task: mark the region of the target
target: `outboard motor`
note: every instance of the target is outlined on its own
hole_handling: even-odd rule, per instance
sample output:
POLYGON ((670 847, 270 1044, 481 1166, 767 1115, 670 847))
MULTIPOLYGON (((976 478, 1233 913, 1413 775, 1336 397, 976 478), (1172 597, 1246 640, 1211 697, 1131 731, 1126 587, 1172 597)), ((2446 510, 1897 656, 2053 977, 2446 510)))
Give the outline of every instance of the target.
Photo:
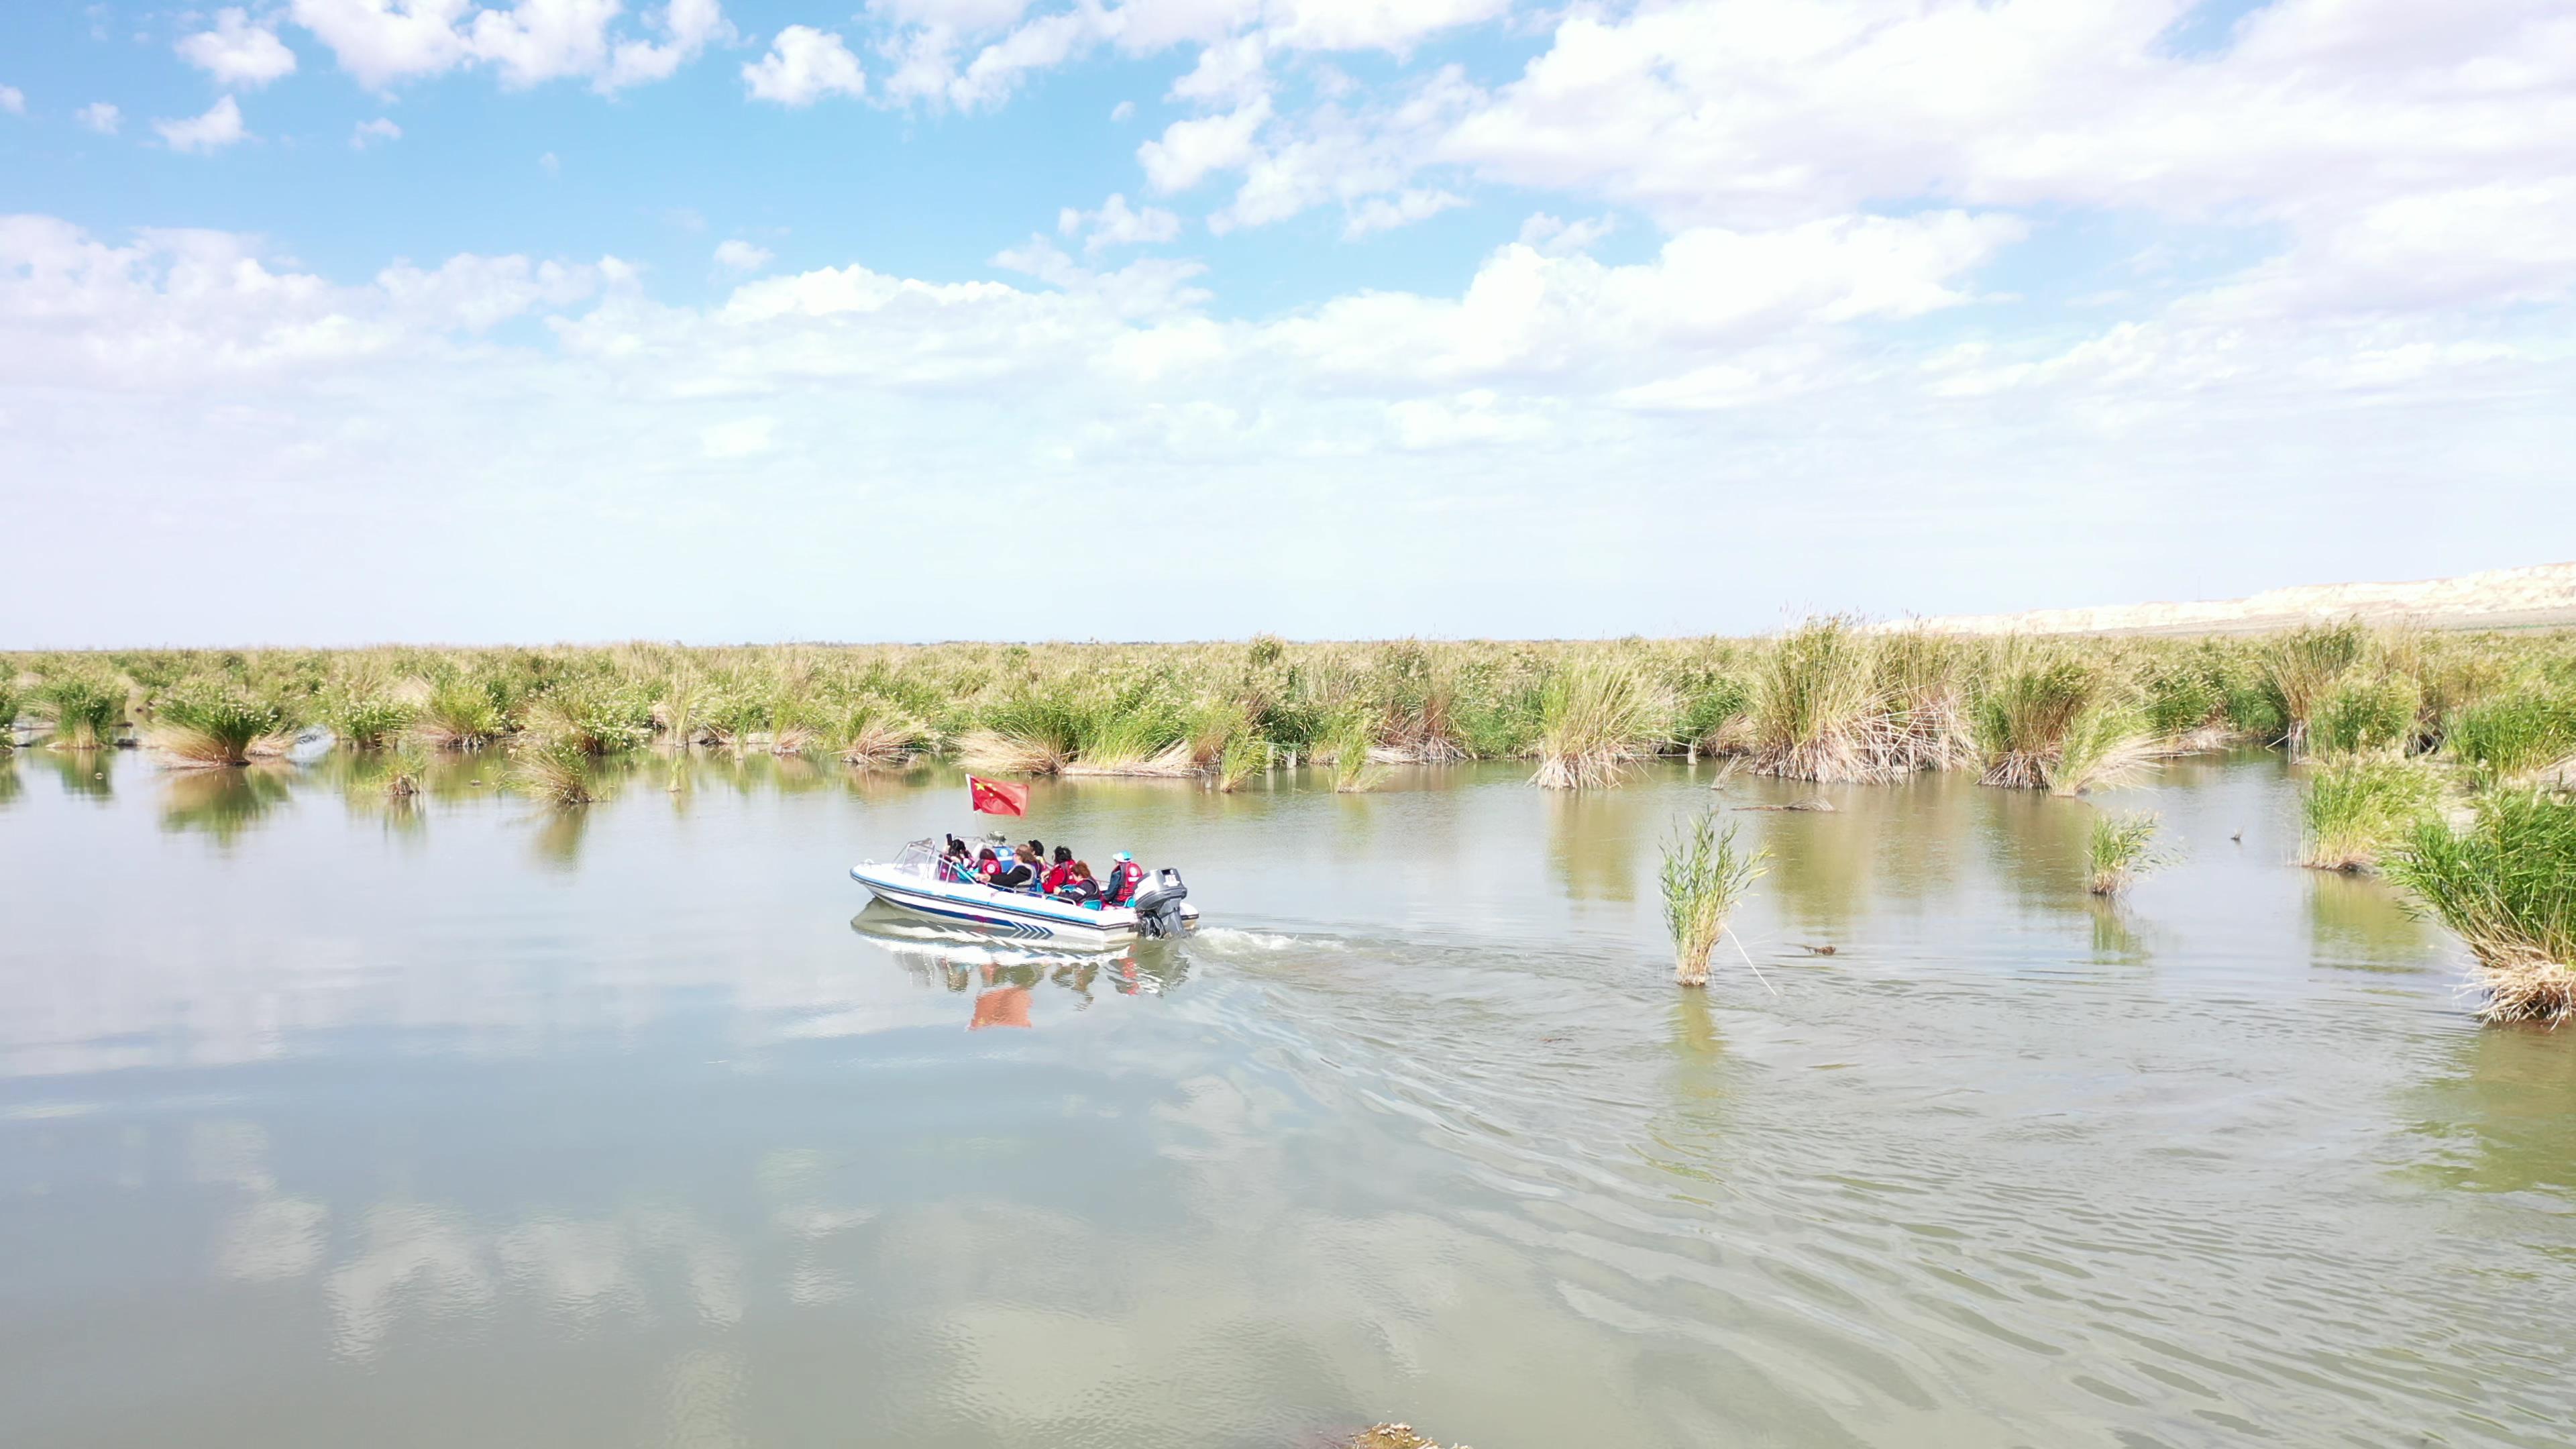
POLYGON ((1176 869, 1164 868, 1156 872, 1151 881, 1132 902, 1143 935, 1150 938, 1177 938, 1183 935, 1185 926, 1180 906, 1189 894, 1180 874, 1176 869))

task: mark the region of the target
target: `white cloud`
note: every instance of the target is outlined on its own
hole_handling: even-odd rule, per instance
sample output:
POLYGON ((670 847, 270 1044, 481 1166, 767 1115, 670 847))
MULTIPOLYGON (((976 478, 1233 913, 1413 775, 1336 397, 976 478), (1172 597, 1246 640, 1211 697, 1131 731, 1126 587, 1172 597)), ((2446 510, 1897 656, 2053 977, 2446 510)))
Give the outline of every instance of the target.
POLYGON ((790 25, 778 33, 765 57, 741 68, 749 96, 791 107, 803 107, 832 94, 858 98, 866 92, 863 70, 840 36, 801 25, 790 25))
POLYGON ((270 28, 253 24, 244 8, 229 7, 216 11, 215 29, 188 34, 175 47, 182 58, 226 86, 249 89, 262 87, 297 70, 297 57, 270 28))
POLYGON ((1606 215, 1567 222, 1549 213, 1536 213, 1526 219, 1517 237, 1521 244, 1550 255, 1563 255, 1586 251, 1616 229, 1616 218, 1606 215))
POLYGON ((1068 237, 1089 233, 1083 240, 1087 254, 1112 246, 1167 242, 1180 236, 1181 220, 1174 212, 1149 206, 1140 209, 1131 207, 1123 194, 1113 193, 1098 209, 1088 212, 1068 207, 1059 212, 1058 231, 1068 237))
POLYGON ((0 84, 0 110, 12 114, 25 114, 26 104, 23 91, 14 86, 0 84))
POLYGON ((237 143, 247 137, 241 111, 233 96, 222 96, 206 113, 188 119, 154 121, 154 127, 172 150, 183 152, 209 152, 237 143))
POLYGON ((104 135, 116 135, 121 125, 121 111, 116 105, 104 102, 95 102, 81 108, 74 117, 82 126, 104 135))
POLYGON ((1510 0, 1277 0, 1271 7, 1272 30, 1283 45, 1326 50, 1374 49, 1404 52, 1418 41, 1438 32, 1496 19, 1507 11, 1510 0))
POLYGON ((1345 239, 1355 239, 1375 231, 1391 229, 1414 223, 1443 211, 1467 205, 1467 199, 1444 190, 1408 188, 1392 196, 1363 197, 1351 210, 1344 227, 1345 239))
POLYGON ((1172 122, 1159 139, 1143 143, 1136 155, 1155 191, 1168 194, 1189 190, 1216 172, 1243 167, 1258 154, 1253 137, 1272 116, 1271 102, 1262 96, 1227 114, 1172 122))
POLYGON ((356 124, 350 142, 352 149, 366 149, 370 144, 381 141, 391 141, 400 139, 403 133, 399 125, 386 118, 378 118, 356 124))
POLYGON ((1135 107, 1133 101, 1121 101, 1110 111, 1110 118, 1113 123, 1122 123, 1132 118, 1135 112, 1135 107))
POLYGON ((549 176, 559 176, 561 169, 561 163, 556 153, 549 151, 542 154, 538 159, 538 167, 549 176))
POLYGON ((716 265, 727 270, 739 272, 755 272, 766 268, 773 259, 773 254, 770 250, 740 239, 727 239, 714 248, 713 259, 716 265))
POLYGON ((665 38, 659 42, 631 39, 620 40, 615 46, 609 68, 599 79, 598 88, 605 91, 667 79, 709 46, 738 38, 717 0, 672 0, 657 16, 656 23, 665 38))
POLYGON ((616 33, 615 23, 624 11, 622 0, 512 0, 512 4, 477 7, 468 0, 291 0, 290 17, 332 51, 341 68, 374 90, 468 66, 491 65, 507 85, 521 88, 559 79, 586 78, 602 93, 668 78, 713 44, 735 35, 717 0, 675 0, 647 14, 641 24, 660 39, 616 33))

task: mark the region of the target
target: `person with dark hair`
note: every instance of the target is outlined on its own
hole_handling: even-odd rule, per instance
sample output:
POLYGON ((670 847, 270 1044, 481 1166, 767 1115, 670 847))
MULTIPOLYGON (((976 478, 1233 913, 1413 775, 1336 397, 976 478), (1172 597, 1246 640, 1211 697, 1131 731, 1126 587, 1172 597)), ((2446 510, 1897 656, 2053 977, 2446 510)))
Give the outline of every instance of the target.
POLYGON ((1070 848, 1060 845, 1054 849, 1053 862, 1046 872, 1043 881, 1043 889, 1050 895, 1059 892, 1071 877, 1074 861, 1070 848))
POLYGON ((995 851, 988 846, 978 851, 973 868, 974 878, 990 885, 1001 867, 995 851))
POLYGON ((1145 872, 1129 852, 1121 851, 1116 854, 1111 877, 1105 888, 1107 904, 1123 906, 1132 902, 1143 884, 1145 872))
POLYGON ((1058 891, 1058 898, 1077 905, 1097 905, 1101 899, 1101 892, 1086 862, 1075 861, 1070 863, 1066 880, 1058 891))
POLYGON ((1035 888, 1040 872, 1040 862, 1027 845, 1017 847, 1013 859, 1001 864, 989 883, 999 889, 1012 890, 1027 890, 1035 888))

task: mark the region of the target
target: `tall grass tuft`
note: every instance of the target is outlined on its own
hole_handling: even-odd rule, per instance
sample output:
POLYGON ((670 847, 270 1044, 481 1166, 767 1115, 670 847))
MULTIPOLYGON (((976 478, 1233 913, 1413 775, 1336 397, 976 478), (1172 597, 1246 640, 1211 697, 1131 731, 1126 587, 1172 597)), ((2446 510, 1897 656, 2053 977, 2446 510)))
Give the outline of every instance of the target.
POLYGON ((2092 822, 2088 848, 2089 890, 2093 895, 2115 896, 2156 863, 2150 852, 2160 821, 2153 812, 2122 816, 2097 814, 2092 822))
POLYGON ((15 749, 17 741, 16 723, 21 701, 9 668, 4 664, 0 664, 0 755, 4 755, 15 749))
POLYGON ((88 752, 114 743, 116 727, 123 718, 124 693, 110 681, 91 673, 67 673, 43 682, 32 695, 51 728, 53 749, 88 752))
POLYGON ((1643 670, 1633 662, 1614 657, 1570 662, 1551 679, 1542 698, 1541 763, 1532 782, 1556 790, 1604 788, 1618 784, 1632 759, 1651 754, 1668 730, 1666 706, 1643 670))
POLYGON ((475 749, 506 733, 507 719, 493 691, 482 681, 462 674, 434 682, 417 715, 413 731, 424 744, 443 749, 475 749))
POLYGON ((2095 671, 2074 660, 2013 661, 1979 694, 1974 707, 1974 729, 1986 763, 1979 783, 2012 788, 2041 789, 2051 786, 2051 774, 2069 734, 2094 700, 2099 681, 2095 671))
POLYGON ((898 767, 907 763, 931 744, 929 731, 916 717, 883 700, 863 698, 852 701, 841 711, 833 731, 833 746, 846 763, 869 769, 898 767))
POLYGON ((599 797, 593 787, 589 764, 591 755, 576 742, 568 739, 540 739, 521 744, 514 752, 507 780, 511 787, 533 798, 562 808, 594 803, 599 797))
POLYGON ((968 732, 958 745, 961 761, 969 768, 990 773, 1057 774, 1078 754, 1087 722, 1081 711, 1066 702, 1049 697, 1023 696, 987 710, 984 725, 968 732))
POLYGON ((197 681, 182 685, 165 698, 146 737, 153 748, 179 764, 210 767, 247 765, 254 753, 282 753, 288 720, 276 704, 256 698, 229 683, 197 681))
POLYGON ((2554 695, 2534 686, 2495 696, 2455 711, 2446 722, 2443 751, 2487 781, 2508 782, 2552 769, 2576 758, 2576 698, 2554 695))
POLYGON ((2370 643, 2368 632, 2356 619, 2339 624, 2298 629, 2267 639, 2261 649, 2260 660, 2264 682, 2280 716, 2283 740, 2295 754, 2305 751, 2314 715, 2334 686, 2364 661, 2370 643))
POLYGON ((2425 820, 2390 854, 2386 869, 2422 906, 2470 946, 2489 999, 2482 1015, 2493 1021, 2532 1020, 2555 1026, 2576 1014, 2576 798, 2542 789, 2507 789, 2483 795, 2465 829, 2425 820))
POLYGON ((1705 987, 1709 976, 1708 961, 1730 918, 1767 867, 1768 851, 1745 852, 1738 847, 1736 826, 1730 823, 1721 828, 1714 812, 1697 815, 1668 842, 1662 855, 1661 884, 1666 922, 1674 944, 1676 983, 1686 987, 1705 987))
POLYGON ((2385 756, 2343 756, 2319 767, 2302 802, 2303 836, 2299 863, 2313 868, 2358 871, 2376 863, 2382 851, 2403 838, 2441 808, 2440 777, 2420 762, 2385 756))
POLYGON ((386 747, 410 728, 417 714, 416 707, 387 690, 346 683, 322 694, 316 713, 318 721, 330 729, 338 743, 354 750, 376 750, 386 747))
POLYGON ((1333 757, 1336 793, 1363 793, 1373 790, 1385 778, 1385 767, 1374 762, 1371 755, 1374 732, 1372 720, 1362 714, 1347 715, 1327 741, 1333 757))
POLYGON ((2161 746, 2145 715, 2122 701, 2099 700, 2080 713, 2068 728, 2048 773, 2048 785, 2054 794, 2076 797, 2095 788, 2116 785, 2137 771, 2152 768, 2161 746))
POLYGON ((2367 753, 2404 753, 2415 739, 2421 691, 2414 678, 2392 673, 2367 677, 2357 672, 2348 674, 2318 698, 2308 725, 2306 748, 2315 755, 2367 753))
POLYGON ((1806 622, 1776 642, 1757 662, 1749 685, 1749 768, 1755 773, 1823 782, 1883 779, 1898 773, 1890 748, 1888 711, 1876 684, 1873 643, 1850 619, 1828 618, 1806 622))

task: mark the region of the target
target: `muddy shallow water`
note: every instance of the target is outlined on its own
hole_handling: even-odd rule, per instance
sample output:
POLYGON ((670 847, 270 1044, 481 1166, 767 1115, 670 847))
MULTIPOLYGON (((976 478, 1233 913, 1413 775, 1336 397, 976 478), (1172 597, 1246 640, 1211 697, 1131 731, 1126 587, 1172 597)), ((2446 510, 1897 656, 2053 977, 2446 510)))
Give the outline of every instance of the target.
POLYGON ((2297 803, 2284 767, 2260 754, 2184 763, 2104 804, 2161 810, 2175 862, 2107 909, 2081 889, 2086 804, 1983 789, 1956 777, 1828 791, 1835 813, 1735 815, 1775 858, 1736 927, 1754 966, 1725 945, 1704 996, 1671 988, 1653 882, 1659 838, 1692 808, 1786 802, 1811 791, 1669 766, 1612 795, 1552 796, 1503 766, 1404 771, 1365 797, 1281 776, 1234 797, 1164 781, 1042 783, 1024 833, 1186 868, 1206 934, 1081 963, 917 935, 869 910, 846 865, 967 819, 954 773, 872 778, 795 762, 638 763, 607 803, 564 815, 496 794, 497 760, 457 761, 409 811, 354 788, 348 762, 175 775, 130 752, 0 761, 0 1443, 38 1445, 1306 1446, 1387 1417, 1484 1449, 1600 1445, 2564 1444, 2576 1419, 2576 1032, 2479 1029, 2456 994, 2460 953, 2374 883, 2289 868, 2297 803))

